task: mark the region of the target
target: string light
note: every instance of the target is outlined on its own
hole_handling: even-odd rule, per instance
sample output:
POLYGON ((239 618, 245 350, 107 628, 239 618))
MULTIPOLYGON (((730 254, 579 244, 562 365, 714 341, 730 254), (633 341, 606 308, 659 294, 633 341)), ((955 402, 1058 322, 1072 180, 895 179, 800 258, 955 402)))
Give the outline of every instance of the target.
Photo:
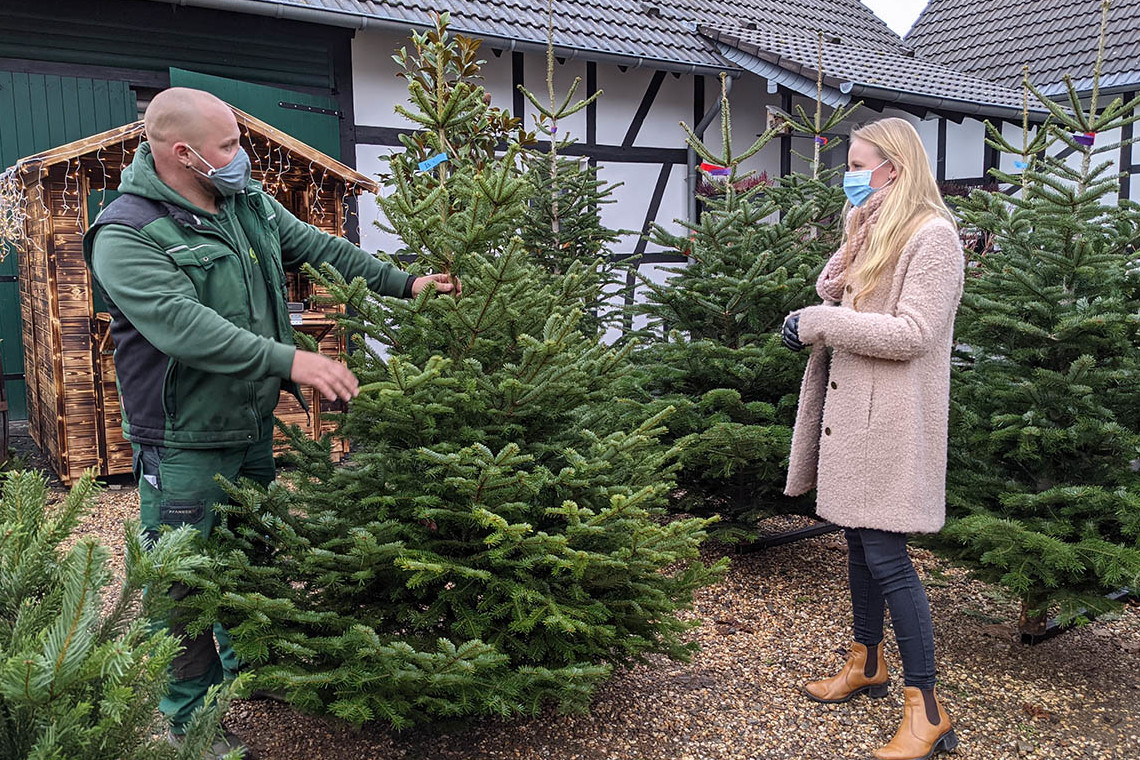
MULTIPOLYGON (((62 162, 63 186, 60 191, 61 206, 55 212, 50 208, 51 194, 44 182, 57 174, 41 162, 35 163, 36 177, 25 181, 22 175, 31 171, 30 164, 13 166, 0 174, 0 244, 13 245, 16 249, 44 253, 42 230, 29 235, 29 224, 34 202, 38 218, 75 214, 76 229, 82 232, 87 228, 86 203, 82 196, 84 175, 94 185, 98 174, 98 206, 100 210, 106 206, 108 190, 115 174, 120 175, 131 164, 144 135, 141 130, 127 136, 115 146, 104 144, 94 146, 93 155, 87 157, 90 166, 84 167, 83 157, 70 157, 62 162), (33 202, 31 191, 33 184, 40 188, 33 202), (119 160, 116 167, 113 157, 117 152, 119 160)), ((283 190, 308 183, 310 195, 307 211, 311 222, 325 222, 337 196, 335 183, 329 186, 330 170, 310 157, 306 164, 291 150, 266 138, 254 135, 244 123, 241 131, 250 147, 251 157, 268 193, 279 197, 283 190)), ((359 222, 359 213, 351 207, 350 201, 368 188, 351 179, 335 177, 341 182, 339 226, 334 212, 333 225, 343 236, 353 221, 359 222)), ((0 250, 0 261, 5 252, 0 250)))
POLYGON ((99 204, 99 208, 102 209, 105 203, 107 187, 107 168, 101 157, 103 146, 99 145, 95 157, 99 165, 99 173, 101 178, 101 182, 99 204))

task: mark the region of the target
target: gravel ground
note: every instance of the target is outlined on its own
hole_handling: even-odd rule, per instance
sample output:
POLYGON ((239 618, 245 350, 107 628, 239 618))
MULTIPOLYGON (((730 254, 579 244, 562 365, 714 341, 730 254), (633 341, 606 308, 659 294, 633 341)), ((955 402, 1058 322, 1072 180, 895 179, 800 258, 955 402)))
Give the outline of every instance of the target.
MULTIPOLYGON (((333 721, 302 715, 283 704, 269 701, 236 701, 226 722, 265 760, 493 760, 549 758, 553 760, 826 760, 866 757, 892 735, 902 711, 901 685, 895 679, 889 698, 829 706, 812 703, 796 691, 802 681, 829 675, 843 663, 851 622, 845 582, 846 550, 840 535, 832 534, 734 558, 725 581, 700 593, 691 615, 703 621, 693 634, 703 648, 688 665, 665 660, 620 673, 600 690, 589 716, 548 715, 505 723, 486 721, 395 734, 377 726, 357 732, 333 721)), ((1029 648, 1016 640, 1017 605, 992 586, 968 579, 965 572, 918 548, 911 553, 928 589, 933 610, 942 695, 962 743, 953 757, 972 760, 1071 758, 1140 760, 1140 604, 1029 648)), ((80 530, 100 537, 119 552, 122 521, 137 514, 137 491, 125 479, 112 479, 80 530)), ((888 666, 899 676, 898 655, 888 634, 888 666)), ((710 561, 729 552, 715 544, 705 551, 710 561)))

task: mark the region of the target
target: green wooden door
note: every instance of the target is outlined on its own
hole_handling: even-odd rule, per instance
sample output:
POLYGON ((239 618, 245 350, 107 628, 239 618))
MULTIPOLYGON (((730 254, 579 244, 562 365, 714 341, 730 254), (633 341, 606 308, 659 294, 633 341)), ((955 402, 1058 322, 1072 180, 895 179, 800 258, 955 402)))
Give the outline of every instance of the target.
POLYGON ((171 86, 184 86, 208 91, 230 104, 336 159, 341 160, 338 104, 334 99, 277 87, 253 84, 242 81, 171 68, 170 73, 171 86))
MULTIPOLYGON (((126 83, 83 78, 27 74, 0 71, 0 168, 12 166, 19 159, 134 121, 138 118, 136 98, 126 83)), ((0 353, 12 419, 26 419, 26 395, 19 296, 17 255, 8 249, 0 266, 0 353)))

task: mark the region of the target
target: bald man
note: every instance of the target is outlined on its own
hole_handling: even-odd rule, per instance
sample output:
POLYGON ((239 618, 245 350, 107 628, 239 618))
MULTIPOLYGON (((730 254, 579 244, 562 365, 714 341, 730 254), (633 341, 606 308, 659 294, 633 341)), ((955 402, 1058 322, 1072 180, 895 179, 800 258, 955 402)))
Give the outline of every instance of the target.
MULTIPOLYGON (((339 361, 294 348, 286 300, 285 271, 328 262, 347 278, 363 277, 375 293, 412 297, 432 283, 439 293, 453 290, 445 274, 416 278, 298 219, 250 181, 250 165, 233 111, 213 94, 186 88, 171 88, 155 96, 145 112, 146 138, 122 176, 121 195, 104 210, 84 237, 84 254, 111 313, 124 433, 132 444, 144 528, 156 534, 164 526, 192 525, 208 538, 217 518, 212 506, 228 498, 212 479, 217 472, 229 479, 249 478, 267 485, 273 478, 273 413, 282 387, 297 393, 297 384, 312 384, 325 398, 349 400, 357 394, 357 379, 339 361)), ((160 708, 170 717, 173 742, 178 739, 209 688, 233 673, 237 664, 224 629, 198 636, 187 636, 177 611, 169 622, 172 632, 183 637, 184 651, 174 662, 170 689, 160 708)), ((235 745, 232 736, 218 745, 219 757, 235 745)), ((182 586, 173 595, 183 599, 188 591, 182 586)))

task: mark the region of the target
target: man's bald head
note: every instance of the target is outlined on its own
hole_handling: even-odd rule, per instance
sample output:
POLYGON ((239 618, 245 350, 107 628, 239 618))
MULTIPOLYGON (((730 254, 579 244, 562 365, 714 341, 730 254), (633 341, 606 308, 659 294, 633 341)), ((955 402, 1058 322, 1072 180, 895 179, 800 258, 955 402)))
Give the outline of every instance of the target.
POLYGON ((147 138, 150 142, 168 146, 176 142, 198 143, 210 133, 220 128, 227 129, 232 125, 236 126, 236 120, 230 107, 217 97, 205 91, 181 87, 173 87, 158 93, 151 101, 146 110, 144 119, 147 138))
POLYGON ((241 133, 233 109, 209 92, 187 88, 171 88, 156 95, 145 110, 145 127, 155 171, 160 179, 179 194, 200 208, 212 213, 215 208, 215 198, 218 192, 210 177, 210 171, 229 165, 240 149, 241 133))

